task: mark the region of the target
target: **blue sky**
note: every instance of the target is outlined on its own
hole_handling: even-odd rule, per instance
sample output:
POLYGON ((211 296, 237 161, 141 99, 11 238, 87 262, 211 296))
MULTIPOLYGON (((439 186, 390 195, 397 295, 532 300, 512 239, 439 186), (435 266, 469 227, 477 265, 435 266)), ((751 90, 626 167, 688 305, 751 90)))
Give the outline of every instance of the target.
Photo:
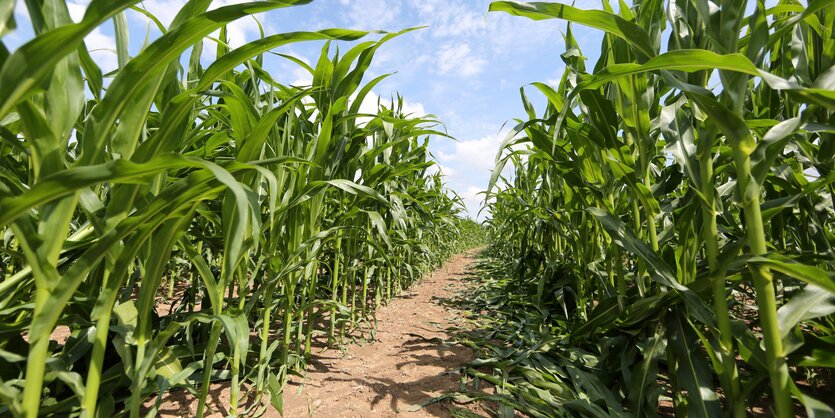
MULTIPOLYGON (((436 138, 430 147, 447 179, 448 186, 463 197, 471 215, 475 218, 481 200, 477 193, 486 188, 499 144, 513 119, 524 116, 519 97, 519 87, 534 81, 556 82, 564 69, 562 61, 564 22, 553 20, 535 22, 527 19, 487 11, 490 0, 316 0, 311 4, 278 10, 257 16, 268 34, 339 27, 354 29, 396 31, 409 27, 429 26, 425 29, 405 34, 389 42, 380 49, 366 79, 385 73, 397 72, 375 88, 373 94, 385 100, 399 92, 407 103, 407 109, 417 114, 432 113, 443 121, 448 131, 458 141, 436 138)), ((112 24, 107 23, 86 38, 87 47, 97 50, 92 55, 105 71, 116 67, 112 24)), ((138 54, 147 35, 151 40, 160 35, 143 15, 131 10, 128 14, 132 55, 138 54)), ((309 77, 298 66, 276 56, 266 61, 266 66, 276 79, 285 83, 304 83, 309 77)), ((185 0, 147 0, 139 4, 167 25, 185 0)), ((258 27, 253 19, 241 19, 228 28, 232 47, 258 38, 258 27)), ((32 36, 22 1, 17 2, 18 30, 2 39, 12 50, 32 36)), ((322 43, 291 44, 277 51, 315 63, 322 43)), ((587 56, 598 49, 601 36, 597 31, 575 26, 574 33, 587 56)), ((73 19, 80 19, 89 0, 67 0, 73 19)), ((575 6, 584 8, 598 8, 600 3, 580 0, 575 6)), ((535 91, 529 92, 541 109, 543 102, 535 91)), ((215 0, 213 7, 231 4, 231 0, 215 0)), ((204 60, 210 60, 213 52, 205 52, 204 60)))

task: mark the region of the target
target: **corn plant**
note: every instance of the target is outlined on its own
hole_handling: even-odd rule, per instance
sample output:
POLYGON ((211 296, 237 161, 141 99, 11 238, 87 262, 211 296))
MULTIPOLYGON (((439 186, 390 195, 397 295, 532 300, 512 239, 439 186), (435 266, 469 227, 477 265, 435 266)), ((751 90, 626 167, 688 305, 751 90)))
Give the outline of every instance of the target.
MULTIPOLYGON (((439 177, 426 174, 431 165, 425 138, 439 133, 435 117, 403 115, 400 97, 372 114, 360 114, 360 104, 383 77, 362 81, 376 50, 403 31, 359 42, 340 55, 331 42, 360 40, 369 33, 342 29, 267 35, 234 49, 227 44, 226 24, 253 14, 309 3, 305 0, 248 2, 209 10, 210 0, 189 0, 167 28, 135 1, 91 1, 81 22, 72 23, 64 1, 26 2, 35 37, 13 51, 0 42, 0 230, 3 234, 0 293, 0 389, 0 414, 19 416, 155 416, 167 390, 187 390, 198 399, 197 417, 207 413, 206 396, 213 382, 226 381, 231 388, 230 411, 233 416, 262 414, 270 403, 280 410, 284 382, 290 373, 303 373, 317 334, 328 333, 333 344, 341 342, 335 325, 355 324, 374 315, 366 298, 373 294, 382 304, 452 253, 461 221, 461 201, 447 194, 439 177), (326 41, 315 66, 285 56, 312 74, 311 86, 285 86, 264 68, 264 54, 295 42, 326 41), (84 37, 110 20, 116 29, 118 69, 103 75, 84 43, 84 37), (131 57, 128 51, 126 10, 147 15, 163 34, 131 57), (201 58, 204 48, 215 48, 215 58, 205 66, 201 58), (54 341, 58 327, 69 329, 66 341, 54 341), (329 318, 330 329, 316 329, 322 317, 329 318)), ((14 1, 0 7, 0 36, 15 29, 14 1)))
MULTIPOLYGON (((487 269, 498 277, 494 288, 535 298, 538 314, 512 302, 504 315, 519 329, 537 329, 535 336, 506 335, 520 351, 544 345, 552 348, 530 361, 511 380, 516 398, 504 398, 507 405, 534 414, 656 416, 663 381, 677 416, 744 416, 751 403, 765 393, 774 416, 794 416, 793 403, 802 404, 810 416, 831 416, 833 407, 802 392, 796 384, 805 368, 831 368, 832 314, 835 310, 833 259, 833 127, 835 59, 832 34, 835 11, 830 1, 811 2, 807 7, 789 0, 767 9, 762 1, 704 3, 670 0, 621 3, 617 12, 605 1, 601 10, 586 10, 558 3, 493 2, 489 9, 538 20, 555 18, 568 20, 564 75, 557 86, 531 83, 547 100, 547 109, 539 116, 522 89, 522 101, 529 119, 519 120, 500 150, 489 193, 492 230, 496 237, 491 255, 512 262, 512 270, 487 269), (604 31, 599 60, 588 73, 581 50, 571 31, 572 23, 604 31), (753 314, 745 305, 750 300, 757 304, 753 314)), ((500 370, 518 351, 483 352, 500 370)))

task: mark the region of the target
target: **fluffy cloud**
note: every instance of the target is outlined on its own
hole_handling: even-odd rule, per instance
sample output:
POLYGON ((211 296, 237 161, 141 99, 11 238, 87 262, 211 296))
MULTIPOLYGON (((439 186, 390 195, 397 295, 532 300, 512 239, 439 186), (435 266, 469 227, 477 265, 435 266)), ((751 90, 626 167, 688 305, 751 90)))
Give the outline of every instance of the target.
POLYGON ((397 21, 400 15, 401 7, 399 2, 395 2, 383 0, 340 0, 341 4, 346 7, 345 16, 354 29, 368 30, 373 29, 394 29, 389 27, 397 21))
POLYGON ((476 2, 470 2, 439 0, 412 0, 411 5, 417 11, 418 17, 422 24, 431 26, 431 33, 433 37, 442 38, 461 36, 471 36, 483 34, 488 28, 486 17, 486 7, 476 2))
POLYGON ((517 18, 503 13, 487 13, 488 1, 456 0, 411 0, 411 6, 416 12, 420 24, 430 26, 429 32, 433 38, 454 39, 462 39, 482 45, 493 55, 502 55, 514 48, 533 49, 545 43, 554 42, 554 36, 558 36, 556 28, 564 28, 565 23, 555 20, 540 22, 517 18))
POLYGON ((402 110, 404 114, 409 115, 412 117, 421 117, 427 115, 427 113, 422 103, 418 102, 412 103, 404 100, 403 106, 402 110))
POLYGON ((300 67, 295 67, 291 72, 291 77, 292 81, 290 85, 299 87, 308 86, 312 85, 313 77, 311 73, 304 68, 300 67))
POLYGON ((427 175, 433 175, 439 172, 443 175, 448 178, 456 174, 457 170, 439 163, 434 164, 436 165, 430 166, 427 170, 427 175))
POLYGON ((115 37, 102 33, 100 26, 91 32, 85 39, 85 44, 90 52, 90 55, 103 72, 107 73, 116 69, 118 65, 116 51, 115 37))
POLYGON ((88 0, 77 0, 73 1, 69 1, 66 3, 71 19, 76 22, 80 22, 82 20, 87 7, 90 1, 88 0))
MULTIPOLYGON (((381 97, 373 91, 370 91, 365 97, 359 108, 359 113, 370 114, 376 114, 378 109, 378 104, 382 104, 388 108, 390 105, 390 100, 381 97)), ((403 113, 415 117, 424 116, 427 114, 422 103, 417 102, 413 103, 404 100, 402 109, 403 113)), ((358 124, 366 123, 371 118, 367 117, 359 117, 357 120, 358 124)), ((356 99, 356 93, 350 98, 350 102, 354 102, 356 99)))
MULTIPOLYGON (((92 58, 101 69, 105 73, 115 70, 117 67, 116 44, 114 36, 109 35, 104 33, 101 27, 97 27, 83 39, 87 48, 90 52, 92 58)), ((71 0, 66 3, 71 19, 76 22, 80 22, 83 18, 90 1, 91 0, 71 0)), ((28 11, 21 0, 17 5, 16 11, 28 17, 28 11)))
POLYGON ((444 162, 450 164, 454 162, 457 166, 466 168, 466 171, 481 176, 489 172, 494 168, 496 155, 504 136, 498 134, 496 135, 488 135, 478 139, 470 140, 463 140, 454 144, 454 148, 452 153, 439 153, 439 159, 444 162))
MULTIPOLYGON (((507 134, 507 129, 494 135, 486 135, 478 139, 464 140, 455 143, 445 152, 441 151, 434 153, 443 167, 452 167, 449 171, 442 169, 451 186, 458 192, 465 204, 470 217, 479 220, 485 220, 486 213, 478 213, 483 204, 484 196, 480 193, 486 189, 492 171, 495 167, 495 158, 500 146, 507 134)), ((502 175, 511 175, 513 168, 508 165, 502 175)), ((501 188, 501 183, 495 186, 501 188)))
MULTIPOLYGON (((368 114, 376 114, 380 97, 371 90, 365 97, 360 105, 359 109, 359 113, 368 114)), ((357 123, 365 125, 368 121, 372 118, 368 117, 361 117, 357 119, 357 123)), ((349 99, 352 104, 357 98, 356 93, 349 99)))
POLYGON ((454 73, 461 76, 472 76, 481 72, 488 61, 478 57, 473 57, 471 48, 466 43, 457 43, 455 44, 444 44, 439 50, 437 56, 437 69, 440 74, 445 74, 454 73))
POLYGON ((480 194, 484 191, 480 187, 474 186, 469 186, 464 191, 459 193, 459 195, 463 201, 468 213, 471 218, 481 221, 485 220, 485 213, 479 213, 484 201, 484 194, 480 194))
MULTIPOLYGON (((285 60, 281 62, 280 71, 273 76, 278 76, 277 80, 280 82, 285 83, 289 82, 289 85, 301 87, 310 86, 312 83, 312 74, 305 68, 289 60, 285 60)), ((311 61, 307 57, 292 50, 287 51, 282 51, 282 53, 297 59, 308 65, 311 65, 311 61)))

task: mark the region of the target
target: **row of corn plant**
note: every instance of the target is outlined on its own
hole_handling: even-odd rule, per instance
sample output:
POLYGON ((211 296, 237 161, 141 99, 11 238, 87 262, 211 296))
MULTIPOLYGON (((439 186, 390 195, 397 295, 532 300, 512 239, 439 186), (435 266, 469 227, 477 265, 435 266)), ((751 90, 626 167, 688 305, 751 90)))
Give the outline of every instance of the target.
POLYGON ((15 1, 0 6, 0 36, 8 35, 19 25, 30 24, 35 37, 13 51, 0 42, 0 271, 0 416, 155 416, 167 390, 188 390, 197 400, 197 417, 207 413, 206 395, 213 382, 224 381, 231 387, 230 414, 262 414, 270 404, 281 409, 282 388, 289 374, 302 372, 317 340, 338 344, 373 316, 374 309, 458 250, 461 200, 446 191, 427 149, 428 135, 442 135, 433 116, 403 114, 401 97, 378 105, 375 114, 361 114, 360 106, 386 74, 366 82, 364 77, 378 48, 401 33, 383 34, 334 53, 333 41, 358 41, 369 33, 342 29, 264 35, 235 49, 227 45, 227 23, 277 9, 304 4, 310 0, 255 1, 209 9, 210 0, 188 0, 167 28, 135 0, 93 0, 80 23, 71 21, 64 0, 24 2, 30 22, 15 22, 15 1), (286 54, 277 54, 310 73, 310 86, 288 86, 265 69, 264 55, 291 43, 325 41, 319 59, 312 65, 286 54), (104 75, 84 43, 85 36, 112 21, 119 68, 104 75), (146 15, 163 35, 146 41, 135 56, 129 54, 127 12, 146 15), (206 64, 203 50, 213 48, 216 57, 206 64))
POLYGON ((527 120, 520 120, 500 149, 488 194, 493 240, 490 255, 508 267, 486 269, 496 276, 477 301, 499 313, 490 320, 491 333, 471 345, 481 350, 480 366, 494 366, 498 377, 472 369, 474 375, 498 381, 505 404, 533 415, 656 416, 661 398, 668 398, 676 416, 742 416, 763 403, 773 416, 792 417, 801 404, 809 416, 833 416, 831 371, 835 349, 835 222, 835 36, 835 2, 781 0, 769 8, 762 2, 731 1, 643 0, 613 8, 606 0, 599 11, 555 3, 493 2, 489 10, 535 19, 569 20, 562 59, 566 68, 557 86, 537 82, 521 90, 527 120), (597 62, 591 70, 571 29, 573 23, 604 31, 597 62), (526 94, 532 89, 545 96, 546 110, 539 114, 526 94), (490 343, 498 337, 514 348, 490 343))

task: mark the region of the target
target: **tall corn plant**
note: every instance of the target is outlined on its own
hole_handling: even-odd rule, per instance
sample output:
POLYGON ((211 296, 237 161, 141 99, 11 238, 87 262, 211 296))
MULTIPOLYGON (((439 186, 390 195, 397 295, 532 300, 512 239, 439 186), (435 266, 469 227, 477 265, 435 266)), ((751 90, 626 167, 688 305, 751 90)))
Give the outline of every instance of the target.
MULTIPOLYGON (((60 415, 154 415, 163 396, 148 404, 148 397, 176 387, 189 388, 198 398, 198 416, 204 415, 209 385, 217 380, 231 381, 231 413, 258 414, 270 403, 280 409, 283 382, 289 372, 301 372, 310 350, 316 316, 333 306, 344 312, 360 308, 331 302, 324 264, 331 263, 324 249, 337 242, 330 257, 367 265, 391 260, 366 259, 368 253, 384 255, 390 230, 404 229, 403 217, 415 218, 415 210, 390 197, 385 182, 413 184, 408 192, 420 210, 445 215, 456 228, 458 208, 425 174, 427 151, 414 138, 431 134, 432 119, 414 119, 385 109, 377 115, 359 115, 359 104, 381 78, 361 83, 375 50, 397 33, 357 45, 341 57, 330 57, 328 44, 315 68, 296 62, 313 73, 313 86, 282 86, 263 67, 263 53, 293 42, 361 39, 367 33, 340 29, 270 35, 231 50, 226 43, 226 24, 238 18, 310 1, 252 2, 207 11, 210 1, 188 1, 167 28, 131 1, 92 1, 81 23, 72 23, 64 2, 26 3, 36 37, 11 53, 2 43, 0 70, 0 119, 3 155, 0 167, 0 228, 3 232, 1 302, 2 310, 2 411, 17 416, 60 415), (111 18, 115 24, 119 69, 105 76, 90 56, 82 39, 111 18), (129 6, 153 19, 163 35, 129 57, 125 11, 129 6), (383 177, 366 155, 378 155, 398 146, 411 155, 410 159, 392 160, 383 177), (209 34, 217 30, 215 59, 205 68, 200 59, 209 34), (68 341, 57 345, 49 339, 58 324, 71 328, 68 341), (340 216, 353 199, 367 209, 353 218, 340 216), (241 391, 246 380, 255 400, 243 410, 241 391), (353 237, 354 252, 339 251, 345 235, 353 237), (369 222, 367 227, 356 228, 356 218, 369 222), (371 118, 363 127, 356 122, 359 117, 371 118), (379 143, 367 139, 387 134, 379 143)), ((6 34, 16 26, 13 3, 2 9, 0 34, 6 34)), ((444 225, 423 223, 412 225, 428 234, 444 225)), ((385 276, 398 282, 405 273, 401 264, 385 276)), ((435 262, 449 253, 435 248, 428 254, 435 262)))
MULTIPOLYGON (((657 413, 656 372, 669 380, 677 413, 695 416, 717 416, 722 408, 711 380, 715 374, 722 386, 727 414, 744 416, 747 401, 758 397, 758 383, 766 375, 776 416, 792 416, 792 396, 806 406, 809 415, 832 413, 829 408, 797 390, 788 366, 833 367, 810 353, 811 345, 831 334, 833 278, 832 249, 832 84, 833 64, 831 26, 835 12, 830 2, 812 2, 805 8, 795 2, 781 2, 770 10, 758 1, 745 16, 745 4, 640 1, 615 11, 605 1, 602 10, 585 10, 562 4, 494 2, 490 9, 539 20, 557 18, 605 31, 600 56, 593 73, 587 73, 569 26, 566 37, 566 71, 557 89, 540 83, 533 84, 548 100, 544 116, 538 117, 523 92, 523 104, 529 116, 511 132, 500 153, 491 186, 502 180, 501 173, 508 162, 517 167, 503 189, 493 192, 492 223, 499 242, 497 252, 516 259, 519 280, 539 275, 536 298, 553 293, 565 304, 567 293, 576 306, 564 309, 571 347, 607 343, 614 334, 645 347, 641 355, 625 355, 621 378, 627 410, 640 415, 657 413), (755 291, 759 330, 745 329, 737 304, 749 282, 755 291), (568 266, 573 282, 553 281, 555 266, 568 266), (789 225, 804 219, 816 226, 802 233, 789 225), (661 37, 668 24, 672 29, 664 49, 661 37), (544 283, 559 283, 558 289, 545 289, 544 283)), ((610 412, 620 409, 605 398, 610 412)))

